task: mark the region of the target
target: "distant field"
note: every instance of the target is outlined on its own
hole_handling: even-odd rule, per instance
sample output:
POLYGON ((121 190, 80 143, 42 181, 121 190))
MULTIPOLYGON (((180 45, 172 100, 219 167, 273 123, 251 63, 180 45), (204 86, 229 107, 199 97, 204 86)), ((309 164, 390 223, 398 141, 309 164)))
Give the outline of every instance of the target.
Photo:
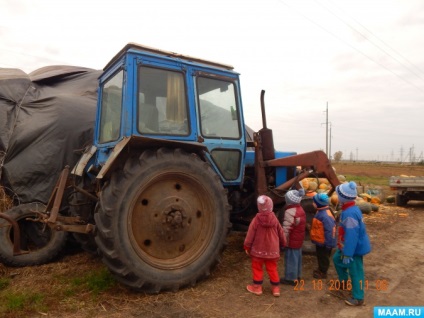
POLYGON ((381 187, 390 193, 388 182, 389 177, 399 175, 420 176, 424 176, 424 165, 412 165, 390 164, 368 163, 346 162, 337 163, 333 162, 331 163, 336 170, 336 174, 346 176, 347 180, 354 180, 358 185, 362 185, 366 187, 371 187, 376 186, 381 187))
POLYGON ((332 164, 335 168, 337 174, 350 175, 361 175, 373 177, 387 177, 404 174, 405 175, 424 176, 424 165, 412 165, 390 164, 368 163, 347 162, 343 162, 339 163, 332 162, 332 164))

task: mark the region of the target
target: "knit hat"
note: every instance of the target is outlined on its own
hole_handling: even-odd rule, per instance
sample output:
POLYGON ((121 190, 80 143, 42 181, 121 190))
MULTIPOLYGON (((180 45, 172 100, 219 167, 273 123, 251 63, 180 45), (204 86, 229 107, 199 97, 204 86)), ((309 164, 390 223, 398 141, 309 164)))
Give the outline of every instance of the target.
POLYGON ((257 205, 259 212, 272 212, 273 210, 273 201, 269 197, 265 195, 262 195, 257 198, 257 205))
POLYGON ((344 203, 349 201, 353 201, 356 199, 357 195, 357 186, 355 182, 351 181, 348 183, 344 183, 336 187, 336 191, 340 203, 344 203))
POLYGON ((301 202, 302 198, 302 197, 305 193, 303 189, 303 188, 299 190, 291 190, 286 193, 285 198, 287 204, 298 204, 301 202))
POLYGON ((327 194, 323 193, 319 193, 313 196, 313 200, 317 207, 319 208, 324 207, 329 205, 329 198, 327 194))

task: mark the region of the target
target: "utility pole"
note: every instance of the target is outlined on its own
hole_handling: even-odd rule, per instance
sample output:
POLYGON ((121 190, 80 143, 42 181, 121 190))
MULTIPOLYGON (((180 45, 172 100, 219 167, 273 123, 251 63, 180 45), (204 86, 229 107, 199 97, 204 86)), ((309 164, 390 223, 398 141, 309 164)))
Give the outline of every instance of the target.
POLYGON ((401 146, 400 153, 400 163, 404 162, 403 161, 403 146, 401 146))
POLYGON ((329 157, 328 140, 328 102, 327 100, 326 113, 326 153, 327 157, 329 157))
POLYGON ((331 143, 332 135, 331 131, 332 129, 332 124, 330 121, 329 125, 330 123, 329 138, 329 156, 328 156, 331 162, 332 157, 331 146, 332 141, 331 143))
MULTIPOLYGON (((325 123, 326 127, 326 148, 325 152, 328 158, 331 160, 331 122, 329 123, 328 118, 328 101, 326 104, 326 109, 325 111, 326 115, 326 119, 325 123), (329 131, 329 124, 330 124, 330 134, 329 131)), ((323 124, 322 122, 321 125, 323 124)))
POLYGON ((414 147, 414 146, 413 144, 411 148, 410 147, 410 151, 409 158, 410 156, 410 161, 412 164, 415 160, 414 147))

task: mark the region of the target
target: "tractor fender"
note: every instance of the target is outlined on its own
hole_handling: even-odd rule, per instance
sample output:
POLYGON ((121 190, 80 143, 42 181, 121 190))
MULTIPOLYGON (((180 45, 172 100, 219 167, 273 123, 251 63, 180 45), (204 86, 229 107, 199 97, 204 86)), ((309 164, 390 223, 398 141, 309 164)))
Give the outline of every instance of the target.
POLYGON ((73 175, 82 176, 84 172, 84 170, 89 161, 96 152, 97 151, 97 147, 93 145, 92 145, 88 148, 86 148, 83 154, 74 167, 71 172, 73 175))
POLYGON ((124 137, 121 141, 116 144, 111 153, 111 154, 95 178, 98 180, 102 180, 111 170, 115 164, 121 161, 124 156, 119 155, 122 153, 134 153, 134 150, 156 149, 164 147, 172 149, 179 148, 185 150, 186 152, 199 154, 201 158, 204 158, 203 153, 208 151, 206 146, 198 142, 194 142, 180 141, 161 139, 142 136, 133 136, 129 137, 124 137), (128 151, 122 152, 125 149, 131 149, 128 151))

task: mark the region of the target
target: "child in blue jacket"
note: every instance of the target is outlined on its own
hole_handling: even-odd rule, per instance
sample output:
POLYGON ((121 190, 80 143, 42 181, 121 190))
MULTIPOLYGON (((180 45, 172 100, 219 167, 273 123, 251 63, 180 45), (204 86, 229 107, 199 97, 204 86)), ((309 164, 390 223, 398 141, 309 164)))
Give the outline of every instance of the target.
POLYGON ((345 287, 345 290, 349 290, 348 280, 350 275, 351 283, 351 288, 353 297, 345 300, 346 304, 353 306, 360 306, 364 304, 364 289, 363 289, 365 278, 363 264, 363 256, 367 254, 371 251, 371 246, 369 238, 367 234, 361 210, 355 204, 355 200, 357 196, 356 183, 352 182, 342 184, 336 187, 336 191, 339 201, 342 205, 342 211, 340 219, 338 238, 338 248, 333 257, 333 261, 342 287, 345 287))
POLYGON ((323 193, 319 193, 313 196, 313 204, 317 211, 312 221, 310 236, 311 240, 316 246, 316 253, 318 264, 318 269, 314 270, 313 277, 319 279, 326 279, 330 263, 330 257, 333 249, 336 245, 336 223, 333 215, 329 208, 329 198, 327 194, 323 193))

